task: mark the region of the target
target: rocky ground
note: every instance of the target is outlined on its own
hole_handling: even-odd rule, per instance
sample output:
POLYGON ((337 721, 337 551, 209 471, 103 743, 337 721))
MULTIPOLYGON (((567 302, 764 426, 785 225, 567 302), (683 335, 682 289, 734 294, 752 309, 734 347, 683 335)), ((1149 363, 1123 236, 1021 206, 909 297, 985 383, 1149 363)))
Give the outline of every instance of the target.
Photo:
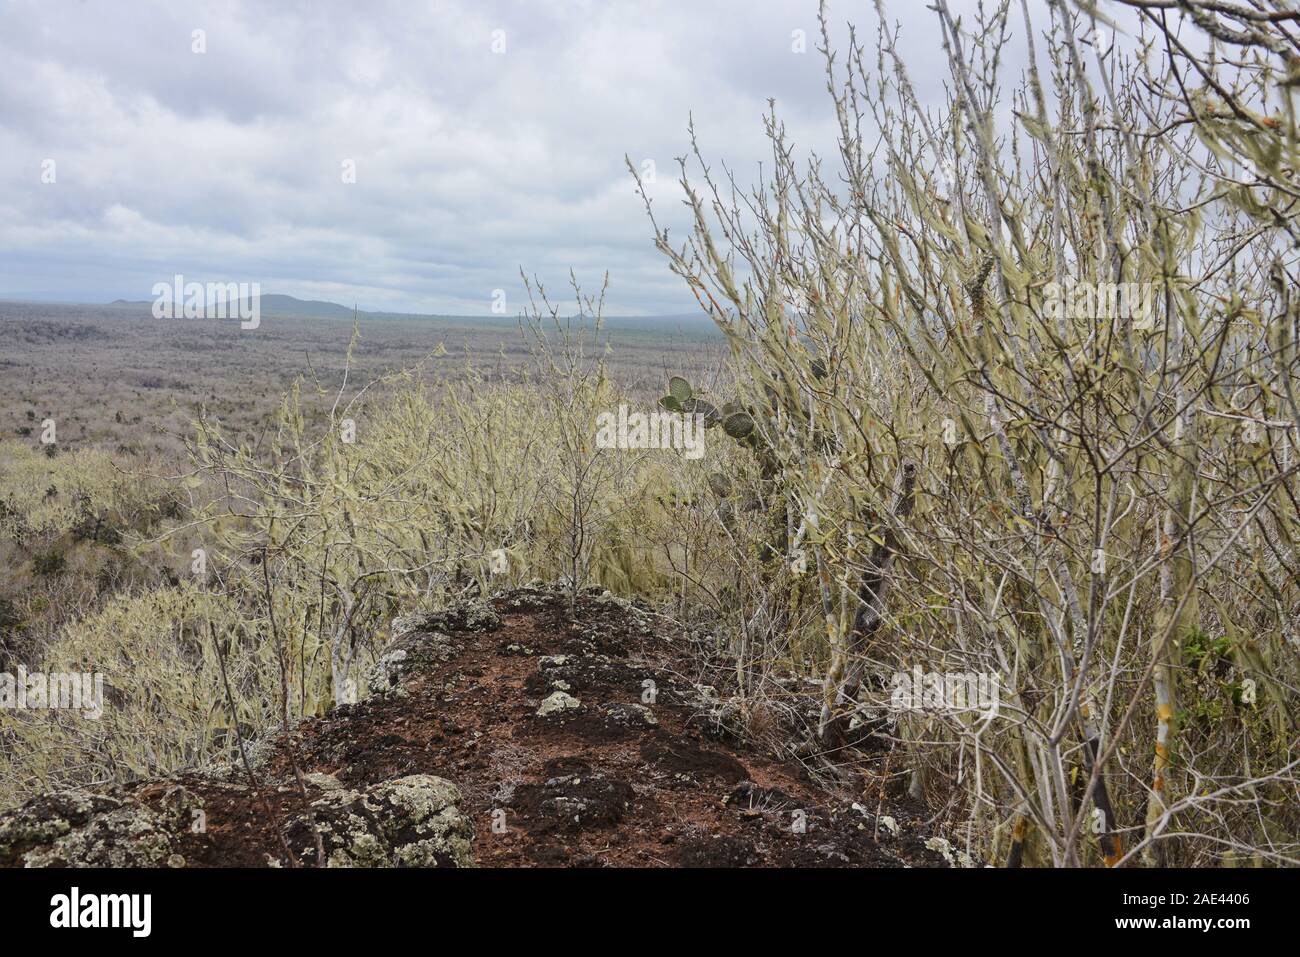
POLYGON ((923 810, 898 789, 868 775, 829 786, 798 757, 736 737, 715 689, 696 682, 691 643, 645 609, 603 593, 583 597, 578 622, 570 621, 567 604, 554 590, 523 588, 487 603, 472 603, 394 623, 397 637, 367 678, 371 695, 283 733, 248 743, 246 765, 203 769, 102 794, 67 792, 39 797, 0 817, 0 866, 559 866, 948 866, 958 861, 947 842, 923 825, 923 810))

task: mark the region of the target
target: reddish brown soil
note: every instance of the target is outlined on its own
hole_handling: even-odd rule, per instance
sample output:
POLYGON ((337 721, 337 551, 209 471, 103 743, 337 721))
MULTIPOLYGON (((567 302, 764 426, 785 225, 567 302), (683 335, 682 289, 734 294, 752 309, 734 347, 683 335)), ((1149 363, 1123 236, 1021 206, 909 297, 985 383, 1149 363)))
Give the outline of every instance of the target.
MULTIPOLYGON (((646 626, 617 604, 586 599, 575 624, 563 603, 544 596, 495 602, 503 621, 500 631, 453 634, 461 650, 449 660, 405 678, 405 693, 374 696, 302 725, 293 733, 301 771, 331 773, 347 788, 417 773, 439 775, 459 785, 462 810, 474 820, 476 860, 483 866, 934 866, 943 860, 925 847, 921 810, 870 777, 832 789, 814 780, 805 765, 709 732, 716 726, 686 675, 692 673, 685 640, 657 624, 646 626), (535 713, 557 679, 583 707, 539 718, 535 713), (876 809, 897 819, 900 837, 875 827, 876 809), (642 700, 645 679, 654 680, 658 695, 646 706, 642 700), (543 658, 568 655, 563 665, 543 658)), ((183 851, 191 866, 261 865, 286 856, 262 805, 249 794, 242 772, 226 787, 208 778, 182 776, 185 787, 203 796, 208 829, 183 851)), ((260 777, 279 818, 289 818, 303 809, 281 741, 260 777)), ((290 835, 294 848, 311 844, 310 836, 290 835)))

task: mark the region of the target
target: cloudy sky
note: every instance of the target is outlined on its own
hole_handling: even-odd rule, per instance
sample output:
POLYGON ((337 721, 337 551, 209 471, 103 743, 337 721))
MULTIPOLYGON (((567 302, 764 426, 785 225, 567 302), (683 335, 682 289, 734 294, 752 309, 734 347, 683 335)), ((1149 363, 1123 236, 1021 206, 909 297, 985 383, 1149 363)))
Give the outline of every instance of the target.
MULTIPOLYGON (((694 302, 658 254, 623 158, 655 163, 655 207, 667 223, 681 222, 673 157, 684 154, 692 112, 705 152, 746 173, 763 157, 762 114, 773 97, 797 145, 829 153, 834 136, 816 39, 816 0, 371 0, 366 1, 0 0, 0 297, 86 301, 151 298, 151 285, 176 273, 198 281, 260 281, 263 291, 334 300, 370 309, 485 315, 495 289, 505 289, 512 315, 519 304, 519 268, 561 287, 571 268, 590 286, 609 270, 611 313, 647 314, 689 311, 694 302), (795 30, 807 31, 807 53, 793 52, 795 30)), ((923 99, 939 95, 942 78, 935 17, 921 0, 889 0, 888 9, 904 26, 902 45, 923 99)), ((852 19, 872 39, 876 19, 867 0, 831 0, 832 20, 852 19)))

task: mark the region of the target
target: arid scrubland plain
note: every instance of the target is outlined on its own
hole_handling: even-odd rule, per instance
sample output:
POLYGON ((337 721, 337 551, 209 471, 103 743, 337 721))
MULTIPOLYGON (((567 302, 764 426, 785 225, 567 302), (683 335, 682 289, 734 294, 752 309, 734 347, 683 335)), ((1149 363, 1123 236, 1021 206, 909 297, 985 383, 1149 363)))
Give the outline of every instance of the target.
MULTIPOLYGON (((812 158, 793 142, 777 103, 756 120, 771 152, 757 173, 738 173, 691 124, 675 167, 626 158, 626 189, 640 204, 645 239, 698 312, 675 318, 607 318, 605 273, 542 288, 528 267, 519 318, 300 315, 281 298, 249 329, 230 319, 159 319, 148 301, 96 307, 0 302, 0 673, 102 677, 102 707, 0 707, 0 809, 27 808, 0 818, 0 863, 937 865, 959 867, 1273 867, 1300 864, 1300 178, 1300 15, 1283 3, 1042 0, 964 5, 928 5, 934 58, 908 62, 884 2, 868 5, 870 29, 833 35, 827 12, 787 42, 824 74, 834 151, 812 158), (81 857, 105 820, 129 807, 143 824, 109 856, 81 857), (47 802, 69 801, 76 821, 40 829, 47 802), (942 70, 939 98, 918 97, 917 75, 942 70), (438 826, 406 818, 411 806, 436 801, 438 826)), ((37 681, 40 702, 71 693, 37 681)))
MULTIPOLYGON (((39 446, 40 421, 56 416, 63 451, 85 448, 146 454, 151 460, 182 453, 194 419, 201 411, 219 418, 241 438, 255 439, 293 380, 302 375, 333 395, 342 383, 354 319, 311 315, 311 305, 285 305, 280 315, 263 315, 258 330, 238 330, 235 322, 153 318, 149 303, 94 306, 0 301, 5 399, 0 408, 0 430, 6 439, 27 439, 39 446)), ((470 363, 489 376, 518 379, 530 348, 516 319, 357 314, 358 339, 351 375, 364 381, 424 363, 420 373, 430 381, 456 380, 470 363)), ((651 320, 615 319, 607 323, 601 340, 611 344, 609 362, 614 376, 644 398, 656 398, 671 371, 684 368, 706 374, 717 368, 724 352, 717 330, 697 317, 657 317, 651 320)))

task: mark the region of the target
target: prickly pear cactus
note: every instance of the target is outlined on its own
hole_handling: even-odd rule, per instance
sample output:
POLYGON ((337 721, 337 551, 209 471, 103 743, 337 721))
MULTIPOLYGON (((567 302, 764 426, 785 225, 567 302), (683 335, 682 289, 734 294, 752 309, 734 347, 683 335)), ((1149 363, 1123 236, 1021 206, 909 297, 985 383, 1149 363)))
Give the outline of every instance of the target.
MULTIPOLYGON (((762 492, 741 502, 743 508, 752 510, 767 507, 769 532, 766 541, 760 544, 760 556, 765 565, 783 558, 788 537, 786 496, 778 486, 779 463, 758 425, 759 416, 768 421, 775 418, 777 395, 768 389, 768 409, 748 408, 735 401, 724 402, 721 407, 699 395, 689 381, 679 376, 672 376, 669 381, 668 394, 659 399, 659 405, 668 411, 703 414, 706 430, 720 426, 723 434, 751 452, 759 465, 762 492)), ((708 476, 709 487, 725 505, 723 517, 728 524, 733 514, 733 506, 729 500, 735 491, 735 483, 730 476, 715 471, 708 476)))

